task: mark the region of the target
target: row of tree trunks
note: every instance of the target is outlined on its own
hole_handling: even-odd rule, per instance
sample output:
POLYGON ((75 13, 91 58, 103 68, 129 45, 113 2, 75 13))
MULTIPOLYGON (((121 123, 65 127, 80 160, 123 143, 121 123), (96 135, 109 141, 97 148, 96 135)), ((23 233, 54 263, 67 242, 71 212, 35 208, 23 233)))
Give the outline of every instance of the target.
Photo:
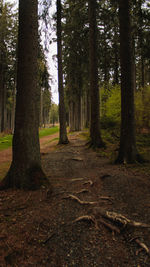
POLYGON ((69 104, 69 129, 71 132, 74 131, 80 131, 84 129, 85 128, 89 128, 90 120, 90 104, 89 93, 88 95, 86 91, 83 96, 74 97, 74 98, 69 104))

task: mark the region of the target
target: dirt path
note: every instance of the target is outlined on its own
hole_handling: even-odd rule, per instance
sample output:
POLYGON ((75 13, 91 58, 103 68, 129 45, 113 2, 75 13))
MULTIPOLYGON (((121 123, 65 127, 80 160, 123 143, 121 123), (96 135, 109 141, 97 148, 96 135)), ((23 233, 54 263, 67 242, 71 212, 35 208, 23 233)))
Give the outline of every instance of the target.
POLYGON ((132 226, 134 221, 150 224, 150 177, 141 175, 139 171, 129 169, 124 166, 113 166, 106 157, 101 157, 99 153, 93 151, 85 146, 85 141, 80 136, 78 132, 69 136, 70 144, 63 146, 50 145, 46 147, 42 154, 42 161, 43 167, 53 187, 53 194, 46 188, 33 192, 11 191, 1 192, 0 201, 0 211, 1 215, 0 224, 0 266, 18 266, 27 267, 31 266, 44 267, 100 267, 139 267, 150 266, 149 247, 150 249, 150 229, 132 226), (127 225, 118 221, 117 219, 122 217, 116 214, 121 214, 130 220, 131 224, 126 220, 127 225), (115 213, 116 222, 112 221, 104 216, 109 211, 113 217, 115 213), (144 249, 142 249, 140 244, 144 244, 144 249))

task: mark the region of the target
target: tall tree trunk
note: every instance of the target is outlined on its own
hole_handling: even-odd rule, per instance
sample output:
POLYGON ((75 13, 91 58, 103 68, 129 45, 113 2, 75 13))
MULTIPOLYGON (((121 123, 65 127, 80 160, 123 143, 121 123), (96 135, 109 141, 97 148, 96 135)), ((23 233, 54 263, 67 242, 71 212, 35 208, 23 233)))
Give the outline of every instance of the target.
POLYGON ((0 132, 2 132, 2 113, 3 99, 3 75, 2 68, 2 64, 1 51, 0 54, 0 132))
POLYGON ((139 23, 139 37, 140 53, 141 62, 140 77, 140 85, 143 89, 145 85, 145 69, 144 54, 143 39, 143 21, 142 6, 142 1, 140 0, 138 2, 138 7, 139 23))
POLYGON ((62 58, 62 48, 61 33, 62 29, 61 24, 61 0, 57 0, 57 47, 58 65, 58 80, 59 98, 59 119, 60 123, 59 138, 59 144, 66 144, 69 142, 67 137, 66 122, 66 113, 64 99, 64 94, 63 81, 63 77, 62 58))
POLYGON ((6 95, 7 91, 6 93, 6 88, 4 84, 4 80, 3 79, 2 94, 2 124, 1 129, 3 133, 7 128, 7 115, 6 100, 7 96, 6 95))
POLYGON ((120 34, 120 49, 121 71, 121 127, 120 144, 118 157, 115 163, 122 163, 126 162, 128 163, 132 163, 140 159, 136 146, 135 129, 134 106, 134 84, 133 61, 132 39, 131 34, 131 19, 130 14, 131 10, 130 4, 131 0, 119 0, 119 12, 120 34))
POLYGON ((114 84, 119 84, 119 54, 118 56, 119 52, 118 37, 117 27, 115 25, 114 32, 114 75, 113 84, 116 85, 114 84))
POLYGON ((13 187, 25 189, 37 189, 43 184, 47 183, 47 179, 42 169, 41 164, 40 152, 39 137, 38 127, 39 127, 40 92, 37 80, 38 75, 37 66, 38 38, 38 27, 37 4, 37 0, 32 1, 30 0, 19 0, 19 22, 18 45, 17 86, 16 106, 15 121, 15 127, 13 141, 13 159, 9 170, 6 176, 2 182, 0 188, 4 189, 9 187, 13 187))
POLYGON ((96 7, 97 3, 96 0, 90 0, 88 1, 89 5, 89 25, 90 29, 89 36, 89 51, 90 71, 90 86, 91 106, 91 119, 90 130, 91 146, 96 147, 102 147, 105 145, 104 144, 101 137, 100 128, 100 118, 99 97, 98 77, 97 56, 97 33, 96 12, 96 7))

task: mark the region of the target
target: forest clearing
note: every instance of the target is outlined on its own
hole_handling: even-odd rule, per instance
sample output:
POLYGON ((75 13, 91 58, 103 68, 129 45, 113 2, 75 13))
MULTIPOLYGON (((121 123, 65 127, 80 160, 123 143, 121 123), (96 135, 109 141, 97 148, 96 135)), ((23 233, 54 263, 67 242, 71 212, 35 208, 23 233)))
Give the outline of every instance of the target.
POLYGON ((70 143, 67 145, 57 145, 57 141, 46 143, 55 137, 54 136, 44 137, 43 142, 45 144, 41 151, 42 159, 42 166, 46 174, 52 185, 53 193, 49 187, 44 187, 39 190, 34 191, 12 190, 2 191, 0 198, 0 211, 1 215, 0 224, 0 266, 26 266, 49 267, 94 266, 150 266, 150 202, 150 175, 142 170, 142 166, 114 165, 104 152, 98 149, 94 151, 86 146, 87 141, 81 132, 68 134, 70 143), (107 212, 113 213, 109 218, 107 212))
POLYGON ((150 266, 150 130, 150 56, 149 52, 150 34, 150 5, 149 0, 120 0, 114 1, 106 0, 55 0, 20 0, 16 3, 12 0, 0 0, 0 267, 97 267, 141 267, 150 266), (58 104, 54 103, 53 92, 58 92, 58 104), (53 76, 52 59, 58 76, 53 76), (46 136, 48 131, 52 131, 52 135, 46 136), (50 50, 56 46, 57 50, 50 50))

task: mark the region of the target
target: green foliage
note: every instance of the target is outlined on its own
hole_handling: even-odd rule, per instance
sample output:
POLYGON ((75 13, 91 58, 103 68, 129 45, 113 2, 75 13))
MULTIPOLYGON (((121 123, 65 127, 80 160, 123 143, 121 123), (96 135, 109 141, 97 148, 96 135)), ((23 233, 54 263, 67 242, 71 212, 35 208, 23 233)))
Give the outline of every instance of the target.
POLYGON ((111 86, 107 85, 110 87, 105 87, 101 88, 101 98, 100 96, 101 102, 101 127, 104 128, 115 128, 115 127, 120 125, 121 104, 121 96, 120 87, 116 85, 117 86, 111 86))
POLYGON ((138 150, 140 154, 141 154, 144 159, 149 160, 150 158, 150 133, 146 133, 142 134, 144 133, 140 134, 142 133, 136 135, 138 136, 136 137, 137 141, 138 150))
POLYGON ((0 150, 2 150, 6 149, 12 145, 12 135, 8 135, 2 136, 1 134, 0 139, 0 150))
MULTIPOLYGON (((118 86, 112 86, 108 85, 107 87, 102 87, 101 90, 101 98, 100 96, 101 102, 101 127, 104 129, 112 129, 117 127, 118 128, 120 124, 121 116, 121 96, 120 87, 118 86)), ((150 86, 141 89, 135 92, 135 114, 136 126, 138 130, 149 129, 150 129, 150 104, 149 106, 150 100, 150 86)))
POLYGON ((135 95, 135 105, 136 109, 135 110, 136 124, 138 129, 142 129, 144 128, 149 129, 150 127, 150 104, 149 106, 150 100, 150 86, 146 86, 148 87, 142 88, 143 89, 137 91, 135 95))

